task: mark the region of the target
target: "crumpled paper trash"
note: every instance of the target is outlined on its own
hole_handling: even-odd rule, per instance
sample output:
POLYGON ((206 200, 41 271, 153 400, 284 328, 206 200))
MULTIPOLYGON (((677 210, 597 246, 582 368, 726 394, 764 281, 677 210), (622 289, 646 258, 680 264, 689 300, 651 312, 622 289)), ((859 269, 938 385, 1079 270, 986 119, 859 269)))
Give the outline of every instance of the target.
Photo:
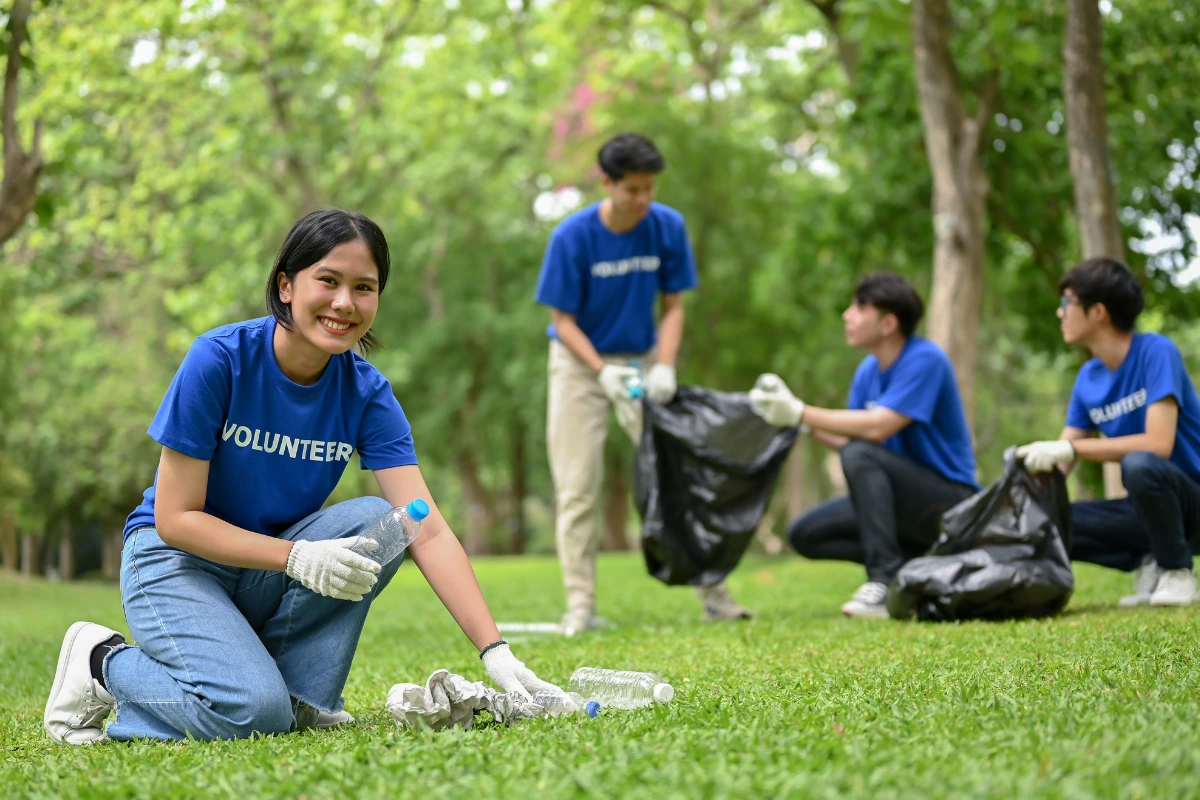
POLYGON ((431 674, 425 686, 413 684, 396 684, 389 690, 386 708, 399 726, 417 729, 428 728, 435 731, 454 726, 470 729, 478 712, 486 710, 499 722, 507 724, 544 715, 544 709, 519 693, 500 693, 480 682, 472 682, 445 669, 440 669, 431 674))

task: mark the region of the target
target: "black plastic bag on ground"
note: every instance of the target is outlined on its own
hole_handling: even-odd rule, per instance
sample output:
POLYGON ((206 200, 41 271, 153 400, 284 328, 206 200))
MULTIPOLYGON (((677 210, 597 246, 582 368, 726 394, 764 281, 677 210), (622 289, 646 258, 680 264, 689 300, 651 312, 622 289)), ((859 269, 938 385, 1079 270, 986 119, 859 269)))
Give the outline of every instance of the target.
POLYGON ((1070 505, 1064 476, 1057 468, 1048 474, 1030 475, 1015 456, 1015 447, 1005 452, 1005 473, 999 481, 947 511, 941 519, 941 534, 926 556, 907 562, 888 588, 888 611, 893 618, 944 621, 972 619, 1009 619, 1057 615, 1067 604, 1073 591, 1073 574, 1068 553, 1070 546, 1070 505))
POLYGON ((769 425, 755 413, 746 394, 721 392, 681 385, 673 402, 665 406, 644 402, 644 425, 635 468, 635 501, 643 522, 642 546, 649 573, 666 584, 708 586, 720 582, 736 567, 754 534, 770 500, 778 472, 798 434, 797 428, 782 429, 769 425))

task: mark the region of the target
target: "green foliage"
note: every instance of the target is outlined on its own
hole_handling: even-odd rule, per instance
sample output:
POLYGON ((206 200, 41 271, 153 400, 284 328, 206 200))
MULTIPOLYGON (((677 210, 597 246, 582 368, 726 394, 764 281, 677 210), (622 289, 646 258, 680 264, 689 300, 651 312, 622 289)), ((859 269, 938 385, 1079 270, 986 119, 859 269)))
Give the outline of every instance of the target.
MULTIPOLYGON (((514 651, 544 678, 561 683, 583 665, 658 671, 678 689, 672 704, 639 712, 604 712, 596 719, 541 719, 506 729, 484 720, 471 732, 412 733, 398 730, 383 707, 389 687, 398 682, 422 682, 438 667, 482 680, 480 662, 416 570, 407 564, 371 611, 345 693, 356 726, 247 742, 104 744, 82 749, 54 745, 41 728, 41 713, 63 633, 85 607, 91 619, 125 631, 117 591, 105 587, 0 581, 0 685, 7 711, 0 719, 0 774, 11 797, 399 797, 830 797, 1175 797, 1192 795, 1200 760, 1195 749, 1198 617, 1188 609, 1116 609, 1115 598, 1129 589, 1125 575, 1084 566, 1068 613, 1055 620, 997 624, 930 625, 842 619, 836 610, 862 579, 860 568, 800 561, 748 562, 732 576, 732 591, 760 616, 749 624, 703 624, 692 592, 664 587, 647 578, 637 557, 601 558, 600 612, 617 626, 595 634, 514 642, 514 651)), ((553 559, 480 560, 480 581, 500 620, 550 620, 561 608, 560 575, 553 559)))
MULTIPOLYGON (((543 247, 554 221, 534 214, 535 199, 552 189, 577 186, 589 201, 599 197, 593 153, 613 131, 633 129, 653 135, 668 157, 658 197, 685 212, 700 266, 701 290, 691 295, 680 379, 723 389, 744 389, 761 370, 781 372, 807 402, 838 406, 860 354, 844 346, 838 316, 858 275, 881 267, 903 272, 927 292, 932 255, 930 182, 915 95, 906 5, 885 0, 841 0, 837 36, 812 3, 690 0, 524 3, 340 0, 331 3, 87 2, 38 3, 30 23, 36 72, 29 73, 20 115, 43 121, 47 165, 37 212, 4 248, 0 306, 11 324, 0 346, 0 497, 26 531, 44 531, 63 519, 117 526, 153 476, 157 449, 143 433, 190 340, 211 326, 263 314, 262 286, 274 253, 292 220, 316 205, 352 206, 378 219, 392 244, 393 268, 376 331, 386 346, 376 357, 413 422, 421 463, 456 528, 465 530, 468 505, 490 510, 476 535, 504 547, 519 510, 543 519, 551 497, 543 436, 547 313, 531 301, 543 247), (854 49, 851 77, 838 44, 854 49)), ((1002 77, 997 113, 987 124, 985 167, 993 184, 976 430, 984 480, 998 474, 1002 449, 1022 439, 1056 435, 1077 354, 1064 351, 1054 316, 1054 281, 1077 256, 1061 101, 1061 10, 1056 2, 1017 3, 954 2, 961 35, 954 40, 968 112, 991 69, 1002 77)), ((1131 253, 1165 333, 1190 338, 1195 296, 1172 279, 1198 251, 1184 215, 1197 212, 1195 84, 1200 15, 1186 2, 1147 0, 1105 16, 1112 154, 1127 235, 1141 237, 1143 220, 1180 235, 1179 255, 1131 253)), ((349 473, 337 496, 372 490, 369 477, 349 473)))

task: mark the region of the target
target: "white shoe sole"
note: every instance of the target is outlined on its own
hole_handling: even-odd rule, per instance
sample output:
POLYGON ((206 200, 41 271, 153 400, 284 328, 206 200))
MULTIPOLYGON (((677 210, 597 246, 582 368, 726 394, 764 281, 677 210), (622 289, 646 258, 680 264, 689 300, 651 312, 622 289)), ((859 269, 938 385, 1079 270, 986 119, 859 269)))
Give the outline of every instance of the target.
POLYGON ((73 624, 66 633, 57 664, 54 680, 43 714, 43 726, 47 733, 54 741, 61 743, 65 741, 52 730, 49 724, 50 713, 61 690, 64 682, 67 663, 76 640, 81 633, 90 626, 96 624, 85 621, 81 621, 73 624))
POLYGON ((1194 595, 1189 598, 1157 598, 1152 596, 1149 601, 1149 605, 1157 607, 1181 607, 1193 605, 1200 601, 1200 595, 1194 595))
POLYGON ((842 615, 849 618, 870 619, 891 619, 886 607, 877 610, 873 609, 867 612, 855 610, 851 610, 844 608, 841 611, 842 615))

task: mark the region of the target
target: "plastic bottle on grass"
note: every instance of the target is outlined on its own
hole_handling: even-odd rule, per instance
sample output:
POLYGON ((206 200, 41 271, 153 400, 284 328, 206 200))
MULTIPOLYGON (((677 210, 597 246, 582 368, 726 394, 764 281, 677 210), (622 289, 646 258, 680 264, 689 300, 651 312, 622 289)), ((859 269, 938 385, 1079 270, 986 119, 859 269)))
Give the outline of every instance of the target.
POLYGON ((417 537, 421 523, 428 515, 430 511, 428 504, 422 498, 413 499, 407 506, 397 506, 384 513, 351 550, 383 565, 388 564, 400 555, 417 537))
POLYGON ((569 681, 569 690, 589 699, 599 701, 605 708, 632 709, 646 707, 656 703, 669 703, 674 697, 674 688, 656 674, 589 667, 583 667, 574 672, 569 681))
POLYGON ((600 703, 594 700, 586 700, 578 693, 566 692, 543 691, 535 693, 532 697, 532 702, 543 707, 547 715, 556 716, 568 714, 585 713, 591 718, 596 717, 601 707, 600 703))

